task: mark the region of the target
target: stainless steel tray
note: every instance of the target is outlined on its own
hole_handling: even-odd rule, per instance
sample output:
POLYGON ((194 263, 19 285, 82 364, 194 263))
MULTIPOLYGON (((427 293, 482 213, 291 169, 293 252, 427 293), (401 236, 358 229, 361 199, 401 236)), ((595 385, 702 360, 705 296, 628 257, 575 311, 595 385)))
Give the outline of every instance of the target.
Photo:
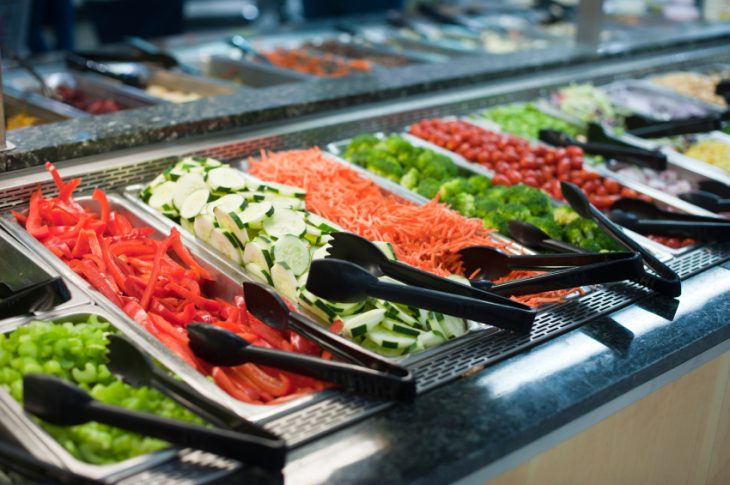
MULTIPOLYGON (((224 404, 239 415, 254 421, 261 421, 284 415, 302 406, 314 403, 340 391, 329 389, 302 397, 283 404, 271 405, 254 405, 237 401, 186 363, 163 344, 92 287, 89 283, 74 272, 62 261, 45 248, 42 244, 31 236, 6 213, 0 219, 0 224, 24 244, 35 252, 63 276, 87 291, 100 306, 126 324, 127 328, 139 338, 144 339, 149 347, 154 348, 156 358, 166 365, 197 390, 208 397, 224 404)), ((242 294, 241 281, 252 281, 248 276, 212 253, 199 246, 193 238, 186 237, 186 244, 191 253, 205 269, 211 273, 213 279, 208 288, 208 293, 227 300, 242 294)), ((125 198, 109 194, 108 198, 111 209, 125 215, 134 226, 146 225, 152 227, 156 232, 150 236, 156 239, 162 239, 172 226, 149 212, 141 210, 125 198)), ((76 197, 77 201, 83 204, 90 204, 90 197, 76 197)))
MULTIPOLYGON (((134 457, 114 464, 100 465, 89 464, 76 458, 67 451, 49 434, 27 414, 23 410, 22 405, 13 399, 5 389, 0 386, 0 417, 8 430, 19 443, 39 458, 69 469, 77 473, 94 478, 114 481, 176 458, 180 450, 170 448, 147 454, 134 457)), ((122 320, 112 313, 97 306, 88 305, 69 310, 58 310, 10 324, 4 323, 0 326, 0 332, 6 334, 34 320, 68 321, 76 323, 86 321, 89 316, 95 315, 108 322, 120 333, 128 337, 156 359, 157 349, 153 348, 122 320)), ((173 367, 165 366, 168 372, 175 374, 173 367)))
POLYGON ((295 82, 308 81, 316 78, 307 75, 273 66, 258 64, 242 59, 235 59, 219 56, 206 56, 199 61, 198 65, 205 75, 224 80, 228 82, 240 84, 249 87, 260 88, 295 82))
MULTIPOLYGON (((103 98, 111 98, 115 101, 124 109, 132 109, 161 103, 160 99, 150 96, 142 91, 109 80, 101 76, 89 73, 82 74, 70 71, 59 71, 43 75, 48 86, 52 89, 64 85, 75 88, 88 97, 103 98)), ((93 115, 57 100, 53 100, 43 97, 37 82, 33 79, 18 77, 9 80, 8 84, 16 90, 27 93, 27 98, 33 102, 42 103, 46 106, 54 106, 59 103, 67 108, 63 111, 71 114, 75 117, 85 117, 93 115)), ((58 107, 53 111, 59 111, 58 107)))
MULTIPOLYGON (((213 261, 225 268, 233 274, 238 274, 241 279, 252 280, 244 269, 227 260, 224 256, 173 221, 167 218, 140 201, 138 196, 141 186, 129 186, 124 195, 130 200, 132 204, 167 228, 176 227, 180 230, 189 246, 193 246, 208 260, 213 261)), ((462 336, 448 341, 436 347, 419 352, 389 359, 398 364, 409 368, 418 363, 426 361, 435 356, 451 349, 462 347, 472 340, 477 339, 498 331, 495 327, 472 321, 468 321, 468 333, 462 336)), ((427 201, 422 198, 401 188, 398 192, 391 190, 397 194, 419 205, 427 201)), ((349 163, 324 152, 324 155, 330 157, 335 161, 350 166, 349 163)), ((521 251, 521 247, 514 242, 514 251, 521 251)), ((303 311, 314 319, 319 321, 318 317, 303 311)), ((397 187, 385 187, 389 190, 397 187)), ((503 242, 511 242, 509 239, 503 242)), ((361 172, 366 176, 366 172, 361 172)), ((501 239, 495 239, 501 242, 501 239)))
MULTIPOLYGON (((80 287, 69 281, 65 280, 64 282, 69 290, 71 298, 67 301, 56 306, 52 311, 65 311, 77 307, 90 304, 92 300, 90 295, 83 291, 80 287)), ((4 230, 0 229, 0 237, 9 244, 15 247, 22 252, 30 252, 30 256, 33 257, 33 251, 24 245, 10 234, 4 230)), ((34 261, 38 266, 49 274, 55 276, 62 276, 59 272, 55 271, 49 264, 39 257, 34 261)), ((0 326, 23 321, 28 318, 32 318, 34 315, 20 315, 18 316, 0 320, 0 326)))
MULTIPOLYGON (((201 97, 206 97, 231 94, 241 89, 241 86, 234 83, 228 83, 220 80, 196 76, 179 72, 174 72, 164 69, 156 67, 150 67, 150 74, 149 85, 154 85, 162 87, 172 91, 197 94, 201 97)), ((141 90, 146 95, 167 102, 175 102, 177 101, 153 94, 146 90, 141 90)))
POLYGON ((4 107, 4 112, 6 120, 6 129, 7 127, 7 119, 18 114, 26 114, 39 119, 39 122, 32 126, 62 121, 69 119, 69 116, 56 112, 41 105, 32 103, 30 100, 25 99, 21 96, 17 97, 10 93, 5 92, 3 97, 4 107))

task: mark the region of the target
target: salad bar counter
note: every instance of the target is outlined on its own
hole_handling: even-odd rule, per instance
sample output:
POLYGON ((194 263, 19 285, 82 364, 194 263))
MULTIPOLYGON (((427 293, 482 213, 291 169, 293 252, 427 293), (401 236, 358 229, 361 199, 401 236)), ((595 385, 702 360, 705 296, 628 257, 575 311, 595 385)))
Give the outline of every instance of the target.
MULTIPOLYGON (((4 174, 0 182, 0 230, 4 251, 0 330, 0 407, 6 437, 31 453, 21 458, 35 477, 127 483, 193 483, 237 479, 258 482, 485 482, 728 350, 730 290, 729 152, 728 118, 721 86, 730 57, 724 46, 681 53, 564 68, 463 89, 367 106, 161 144, 133 147, 4 174)), ((69 117, 159 103, 150 93, 107 100, 91 96, 110 81, 53 75, 69 117)), ((285 65, 303 75, 341 76, 343 70, 373 67, 336 61, 344 48, 319 41, 306 48, 333 62, 328 68, 293 52, 265 51, 272 70, 285 65)), ((394 51, 377 48, 372 62, 396 62, 394 51)), ((234 89, 222 81, 214 89, 234 89)))

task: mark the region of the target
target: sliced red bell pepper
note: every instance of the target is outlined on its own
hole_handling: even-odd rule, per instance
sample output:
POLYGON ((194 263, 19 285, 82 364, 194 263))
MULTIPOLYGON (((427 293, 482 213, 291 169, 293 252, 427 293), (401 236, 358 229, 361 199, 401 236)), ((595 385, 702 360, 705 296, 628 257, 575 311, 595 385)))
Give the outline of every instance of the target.
POLYGON ((105 237, 101 237, 101 249, 104 261, 108 272, 114 280, 119 288, 124 288, 126 278, 117 264, 114 257, 111 253, 109 246, 109 239, 105 237))
POLYGON ((101 189, 95 188, 92 194, 92 199, 97 201, 100 205, 101 213, 100 219, 105 225, 108 224, 110 217, 110 208, 108 200, 105 194, 101 189))
POLYGON ((195 304, 198 308, 213 312, 220 310, 220 305, 217 301, 206 298, 175 282, 171 281, 166 287, 184 298, 195 304))
POLYGON ((64 202, 70 201, 72 195, 76 188, 80 185, 81 179, 79 178, 74 178, 65 184, 63 188, 59 190, 59 199, 64 202))
POLYGON ((50 161, 46 161, 45 166, 46 169, 51 175, 59 193, 61 193, 65 185, 65 184, 57 169, 55 167, 50 161))
POLYGON ((182 262, 188 266, 203 279, 211 280, 212 279, 210 275, 195 259, 184 246, 181 241, 179 232, 174 227, 172 230, 176 236, 172 243, 172 249, 182 262))
POLYGON ((21 225, 25 226, 28 217, 14 210, 11 210, 11 213, 21 225))
POLYGON ((261 390, 270 394, 275 397, 279 397, 287 394, 290 390, 290 380, 280 372, 278 378, 270 375, 262 370, 257 366, 253 364, 247 363, 233 369, 241 372, 245 375, 261 390))
POLYGON ((253 398, 248 392, 241 390, 238 386, 234 385, 229 376, 227 376, 224 370, 219 367, 214 367, 211 373, 215 383, 222 389, 237 400, 253 404, 261 403, 257 399, 253 398))
POLYGON ((169 235, 163 242, 159 244, 156 251, 152 269, 150 273, 150 277, 146 288, 140 303, 143 308, 147 309, 157 283, 157 279, 160 271, 161 262, 162 258, 166 253, 170 244, 173 235, 169 235))
POLYGON ((72 260, 69 264, 74 271, 78 272, 95 288, 110 300, 118 307, 122 307, 122 302, 118 294, 113 289, 106 276, 99 271, 94 264, 86 260, 81 261, 77 260, 72 260))
POLYGON ((249 314, 249 326, 252 332, 268 342, 275 348, 291 350, 291 346, 285 340, 281 332, 268 326, 253 316, 249 314))
POLYGON ((43 197, 39 187, 31 196, 29 206, 29 210, 25 225, 26 230, 37 239, 42 239, 48 236, 49 232, 48 226, 42 223, 40 211, 40 205, 43 197))

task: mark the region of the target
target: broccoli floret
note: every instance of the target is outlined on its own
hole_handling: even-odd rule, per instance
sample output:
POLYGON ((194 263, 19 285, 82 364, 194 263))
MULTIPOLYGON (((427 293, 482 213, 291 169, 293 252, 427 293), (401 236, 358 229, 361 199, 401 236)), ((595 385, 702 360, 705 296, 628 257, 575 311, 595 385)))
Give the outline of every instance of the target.
POLYGON ((422 175, 440 180, 444 180, 445 178, 457 175, 457 167, 447 156, 428 150, 423 149, 419 154, 412 162, 422 175))
POLYGON ((499 203, 506 203, 508 199, 507 199, 509 187, 501 185, 493 186, 487 191, 482 195, 487 199, 499 203))
POLYGON ((491 181, 486 177, 479 175, 473 175, 467 179, 467 183, 469 188, 469 193, 475 195, 479 195, 485 192, 490 189, 491 185, 491 181))
POLYGON ((441 184, 439 191, 441 195, 441 201, 448 202, 455 198, 458 195, 464 193, 468 193, 468 187, 467 180, 461 177, 458 177, 441 184))
POLYGON ((550 198, 544 192, 529 186, 522 184, 518 184, 508 188, 507 197, 509 203, 521 205, 527 208, 532 215, 542 215, 548 213, 551 208, 550 198))
POLYGON ((413 188, 417 187, 419 180, 419 173, 415 168, 411 168, 401 177, 400 182, 401 185, 409 189, 413 189, 413 188))
POLYGON ((564 226, 569 224, 580 217, 578 215, 572 208, 566 206, 562 206, 554 210, 553 215, 555 221, 559 224, 564 226))
POLYGON ((470 194, 466 193, 462 193, 455 196, 451 202, 452 208, 464 216, 468 217, 472 217, 475 213, 475 202, 474 197, 470 194))
POLYGON ((364 135, 360 135, 354 138, 350 143, 346 149, 344 154, 345 158, 352 158, 355 154, 359 152, 370 148, 374 146, 379 142, 378 138, 373 135, 366 134, 364 135))
POLYGON ((415 190, 421 195, 429 199, 434 198, 439 191, 440 185, 436 180, 428 178, 424 178, 419 181, 418 185, 415 190))
POLYGON ((525 219, 525 222, 535 225, 551 237, 550 238, 559 240, 563 238, 563 228, 560 224, 556 222, 551 215, 539 217, 537 216, 532 216, 525 219))
POLYGON ((384 148, 401 162, 405 162, 412 157, 415 149, 410 143, 399 136, 393 135, 385 139, 381 144, 384 148))
POLYGON ((618 250, 619 246, 592 221, 585 219, 579 217, 568 224, 565 228, 565 238, 571 243, 591 251, 612 250, 618 250))
POLYGON ((507 225, 508 219, 504 215, 497 211, 493 211, 482 218, 484 226, 487 228, 495 229, 499 232, 503 234, 507 234, 507 225))
POLYGON ((510 203, 500 205, 499 210, 508 220, 524 220, 531 216, 530 210, 525 206, 518 204, 510 203))
POLYGON ((498 202, 482 197, 477 196, 475 203, 475 213, 474 215, 480 218, 485 218, 490 214, 494 212, 499 211, 500 205, 498 202))
POLYGON ((366 166, 367 170, 387 178, 398 183, 403 175, 403 167, 396 161, 391 158, 370 158, 366 166))

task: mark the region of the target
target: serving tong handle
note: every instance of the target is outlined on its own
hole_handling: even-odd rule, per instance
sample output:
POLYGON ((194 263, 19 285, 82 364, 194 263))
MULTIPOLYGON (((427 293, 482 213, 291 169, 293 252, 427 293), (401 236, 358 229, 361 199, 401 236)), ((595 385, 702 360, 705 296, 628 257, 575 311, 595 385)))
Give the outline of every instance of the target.
POLYGON ((635 281, 648 288, 672 297, 681 296, 681 282, 677 274, 642 246, 628 236, 605 215, 589 202, 587 198, 580 188, 573 184, 563 181, 561 185, 562 193, 572 208, 582 216, 591 218, 616 241, 627 249, 640 253, 644 262, 654 271, 656 275, 646 272, 635 281))
POLYGON ((105 64, 82 56, 76 53, 70 52, 65 55, 66 65, 70 68, 82 72, 93 72, 103 76, 118 80, 124 84, 139 88, 145 88, 146 84, 139 75, 118 72, 110 68, 105 64))
POLYGON ((698 206, 714 212, 730 212, 730 198, 722 198, 711 192, 699 190, 678 195, 681 199, 698 206))
POLYGON ((730 221, 720 222, 669 220, 641 219, 632 214, 624 212, 620 210, 612 210, 609 214, 611 220, 627 228, 643 234, 653 234, 658 235, 682 237, 707 241, 730 242, 730 221))
POLYGON ((727 119, 730 111, 719 115, 715 114, 704 117, 694 117, 661 122, 631 129, 629 133, 635 136, 645 138, 656 138, 708 132, 721 129, 723 125, 723 121, 727 119))
POLYGON ((634 279, 640 276, 643 272, 643 263, 639 253, 608 253, 612 254, 622 254, 621 258, 612 259, 588 265, 568 268, 548 273, 495 285, 488 290, 503 295, 517 296, 569 288, 634 279))

